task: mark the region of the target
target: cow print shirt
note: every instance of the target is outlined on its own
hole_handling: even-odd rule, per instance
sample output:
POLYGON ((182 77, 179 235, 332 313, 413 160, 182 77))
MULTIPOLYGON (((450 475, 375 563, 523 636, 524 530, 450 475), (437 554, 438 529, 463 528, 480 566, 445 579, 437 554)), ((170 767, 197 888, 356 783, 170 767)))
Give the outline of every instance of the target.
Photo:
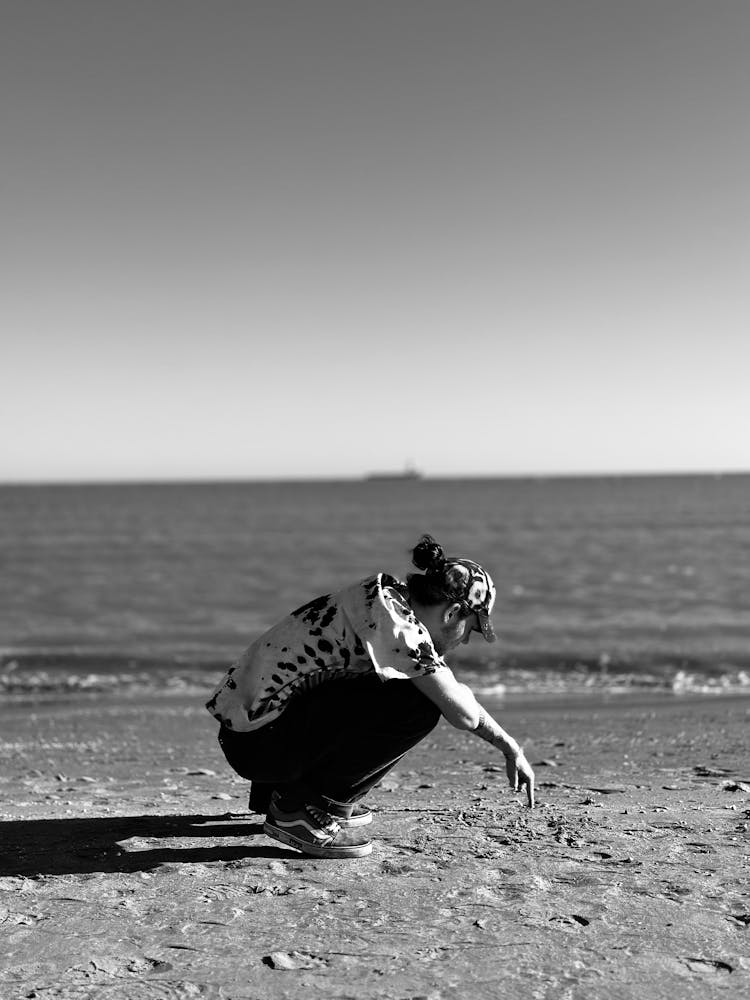
POLYGON ((289 700, 330 679, 374 672, 383 680, 412 678, 450 669, 434 647, 428 631, 417 619, 409 604, 406 586, 391 575, 380 573, 334 594, 319 597, 293 612, 255 641, 232 666, 206 705, 210 713, 227 728, 237 731, 250 731, 261 727, 279 716, 289 700))

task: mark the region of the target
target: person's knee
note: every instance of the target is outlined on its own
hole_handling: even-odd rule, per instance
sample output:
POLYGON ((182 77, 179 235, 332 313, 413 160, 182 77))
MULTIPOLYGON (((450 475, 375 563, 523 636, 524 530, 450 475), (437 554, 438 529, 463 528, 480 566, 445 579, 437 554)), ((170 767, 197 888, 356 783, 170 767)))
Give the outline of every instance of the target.
POLYGON ((393 681, 386 684, 387 689, 389 684, 395 685, 387 691, 389 720, 396 728, 410 731, 421 736, 425 735, 434 729, 441 717, 440 709, 411 683, 402 681, 393 681))
POLYGON ((435 704, 426 699, 427 705, 420 707, 420 716, 423 721, 423 734, 426 735, 436 727, 441 717, 441 711, 435 704))

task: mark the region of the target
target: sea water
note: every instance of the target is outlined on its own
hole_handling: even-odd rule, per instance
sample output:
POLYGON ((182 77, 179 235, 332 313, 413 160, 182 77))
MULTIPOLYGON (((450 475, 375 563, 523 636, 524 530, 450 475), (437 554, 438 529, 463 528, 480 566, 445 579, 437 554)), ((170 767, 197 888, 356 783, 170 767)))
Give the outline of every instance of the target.
POLYGON ((410 550, 424 531, 433 534, 449 552, 482 561, 496 580, 499 595, 494 616, 498 643, 476 641, 452 655, 456 671, 482 690, 495 692, 616 691, 647 687, 677 691, 750 691, 750 475, 495 479, 16 486, 0 487, 0 691, 79 690, 143 684, 168 689, 180 684, 209 685, 249 642, 290 610, 316 596, 383 569, 403 578, 409 570, 410 550))

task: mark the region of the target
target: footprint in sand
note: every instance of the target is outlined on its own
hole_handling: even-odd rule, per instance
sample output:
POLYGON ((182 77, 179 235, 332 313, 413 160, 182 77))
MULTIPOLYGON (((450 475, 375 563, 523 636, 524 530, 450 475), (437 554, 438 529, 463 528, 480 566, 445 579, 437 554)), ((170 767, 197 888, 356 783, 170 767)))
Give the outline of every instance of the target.
POLYGON ((587 918, 577 914, 566 914, 562 915, 556 915, 549 918, 550 922, 557 922, 574 927, 577 926, 585 927, 589 925, 591 921, 587 918))
POLYGON ((706 959, 700 958, 685 958, 683 960, 690 970, 697 973, 723 973, 725 974, 734 972, 734 967, 728 963, 721 960, 706 959))
POLYGON ((305 969, 318 969, 328 967, 329 963, 327 959, 305 952, 294 951, 290 952, 274 952, 262 959, 263 963, 272 969, 285 971, 305 969))

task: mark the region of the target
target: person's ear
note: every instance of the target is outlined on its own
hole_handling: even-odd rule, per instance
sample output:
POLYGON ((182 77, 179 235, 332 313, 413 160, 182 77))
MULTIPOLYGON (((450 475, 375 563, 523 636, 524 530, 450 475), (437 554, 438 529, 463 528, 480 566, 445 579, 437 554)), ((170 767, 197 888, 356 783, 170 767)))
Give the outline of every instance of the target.
POLYGON ((455 602, 447 605, 443 613, 443 620, 445 625, 452 625, 456 623, 460 617, 461 609, 461 605, 455 602))

